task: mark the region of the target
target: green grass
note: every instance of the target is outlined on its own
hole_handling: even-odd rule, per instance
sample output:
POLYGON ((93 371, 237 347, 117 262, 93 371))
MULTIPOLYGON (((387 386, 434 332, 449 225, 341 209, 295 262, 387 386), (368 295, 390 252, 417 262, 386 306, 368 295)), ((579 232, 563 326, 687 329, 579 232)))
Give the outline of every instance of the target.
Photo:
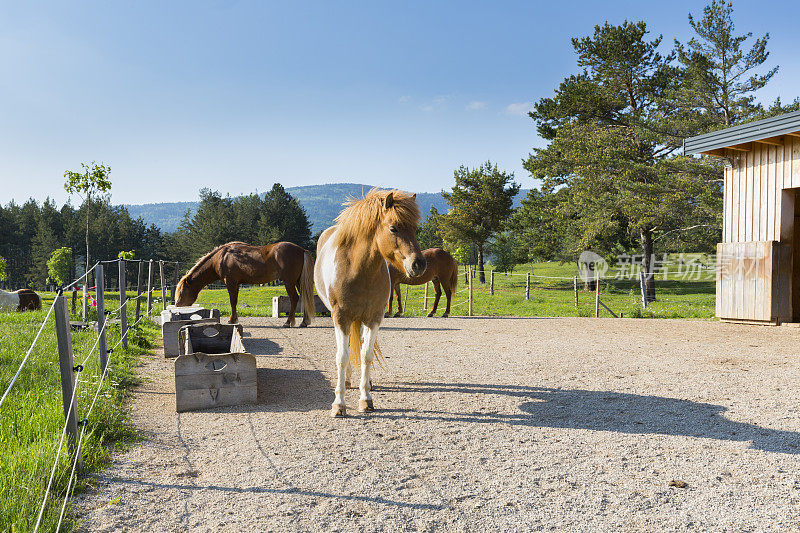
MULTIPOLYGON (((30 531, 34 528, 56 453, 64 422, 54 317, 51 315, 38 342, 11 392, 0 409, 0 445, 3 455, 0 468, 0 531, 30 531)), ((153 322, 142 321, 140 330, 129 332, 129 346, 126 351, 120 346, 109 356, 111 372, 103 382, 97 402, 89 418, 82 444, 84 473, 98 470, 108 461, 112 447, 136 438, 135 432, 127 422, 128 413, 124 402, 130 386, 136 383, 135 369, 142 355, 148 352, 160 332, 153 322)), ((0 312, 0 394, 5 391, 30 345, 54 298, 54 294, 43 293, 43 310, 34 312, 0 312)), ((55 529, 63 501, 73 458, 64 444, 40 530, 51 531, 55 529)), ((79 419, 84 418, 97 390, 100 377, 98 357, 96 349, 78 375, 77 399, 79 419)), ((97 338, 96 332, 86 330, 72 332, 75 365, 82 362, 97 338)), ((114 347, 120 337, 119 326, 112 326, 108 331, 108 348, 114 347)), ((65 531, 76 526, 74 509, 68 507, 65 531)), ((115 309, 119 304, 119 295, 107 294, 107 309, 115 309)), ((78 478, 77 491, 85 488, 85 479, 78 478)), ((129 306, 129 321, 133 324, 133 306, 129 306)))
MULTIPOLYGON (((572 277, 578 275, 576 265, 549 262, 518 265, 511 275, 495 272, 494 295, 490 295, 488 271, 493 267, 487 265, 486 283, 481 284, 476 274, 473 285, 473 314, 485 316, 594 316, 595 304, 595 292, 585 292, 579 278, 578 305, 576 309, 572 277), (526 271, 531 273, 530 299, 525 299, 526 271)), ((666 274, 661 273, 656 276, 657 301, 649 304, 646 310, 642 308, 638 279, 616 279, 618 269, 610 268, 601 284, 600 300, 616 313, 626 317, 643 318, 713 318, 715 310, 715 283, 713 271, 703 271, 686 279, 672 267, 666 274)), ((271 287, 246 286, 241 288, 239 296, 239 316, 270 316, 272 308, 272 297, 287 294, 283 286, 271 287)), ((401 295, 406 303, 405 316, 420 316, 428 313, 423 309, 424 286, 401 286, 401 295)), ((226 289, 206 289, 200 293, 197 303, 204 306, 218 308, 224 316, 230 314, 229 298, 226 289)), ((463 270, 459 278, 458 292, 453 299, 452 315, 467 315, 468 308, 465 276, 463 270)), ((445 307, 445 298, 443 294, 436 314, 441 314, 445 307)), ((429 308, 433 302, 434 288, 429 285, 429 308)), ((599 316, 611 316, 602 306, 599 316)), ((707 257, 697 254, 704 264, 708 263, 707 257)))

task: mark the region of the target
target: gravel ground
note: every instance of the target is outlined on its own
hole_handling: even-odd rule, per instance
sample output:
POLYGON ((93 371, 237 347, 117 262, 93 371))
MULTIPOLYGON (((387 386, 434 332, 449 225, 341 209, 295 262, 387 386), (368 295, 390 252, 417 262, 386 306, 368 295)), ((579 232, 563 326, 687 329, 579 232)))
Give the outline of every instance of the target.
POLYGON ((94 477, 95 490, 76 498, 86 531, 172 531, 177 530, 256 531, 543 530, 574 531, 632 530, 800 531, 800 408, 796 393, 800 379, 800 329, 676 320, 472 318, 424 319, 386 319, 379 338, 389 366, 376 372, 375 413, 357 415, 358 390, 347 390, 350 418, 329 418, 334 372, 334 340, 330 319, 317 319, 310 329, 280 329, 281 319, 243 318, 247 348, 258 357, 259 404, 176 415, 172 360, 149 359, 140 371, 150 380, 133 395, 133 421, 147 439, 117 457, 107 470, 94 477))

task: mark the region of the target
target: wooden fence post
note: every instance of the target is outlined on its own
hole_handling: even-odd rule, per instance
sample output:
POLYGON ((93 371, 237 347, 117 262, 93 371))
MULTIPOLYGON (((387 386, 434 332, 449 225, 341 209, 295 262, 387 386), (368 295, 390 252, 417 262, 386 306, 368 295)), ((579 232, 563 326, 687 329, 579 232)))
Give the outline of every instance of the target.
POLYGON ((468 316, 473 316, 473 278, 472 271, 470 268, 468 278, 468 285, 469 289, 468 294, 468 316))
POLYGON ((75 381, 75 372, 83 369, 79 367, 74 367, 71 334, 68 311, 62 292, 57 295, 54 309, 62 393, 62 400, 67 430, 69 437, 68 443, 71 450, 77 452, 77 470, 82 469, 82 455, 78 438, 78 422, 77 399, 74 393, 75 381))
POLYGON ((175 261, 174 283, 172 289, 172 294, 171 299, 173 304, 176 305, 176 297, 177 285, 179 281, 179 263, 175 261))
POLYGON ((101 372, 105 372, 108 364, 108 356, 105 325, 106 323, 104 294, 105 283, 103 263, 98 263, 95 272, 97 303, 98 327, 99 340, 98 341, 98 349, 101 372))
POLYGON ((148 271, 147 294, 147 307, 146 309, 147 317, 150 318, 152 311, 152 301, 153 279, 154 275, 153 266, 153 260, 151 259, 148 264, 148 271))
POLYGON ((86 278, 84 281, 82 288, 82 319, 85 326, 88 319, 88 283, 86 278))
POLYGON ((642 304, 643 308, 646 308, 648 303, 647 292, 646 287, 645 274, 642 270, 640 273, 640 287, 642 304))
POLYGON ((525 295, 525 299, 528 300, 530 299, 530 272, 526 273, 526 284, 525 295))
POLYGON ((429 282, 425 282, 424 294, 423 307, 423 311, 427 311, 428 307, 428 294, 429 282))
POLYGON ((166 290, 164 271, 164 264, 163 260, 159 260, 159 269, 161 286, 162 300, 162 310, 166 310, 167 307, 166 290))
POLYGON ((574 300, 576 311, 576 316, 580 316, 579 313, 578 287, 577 282, 577 276, 574 276, 573 281, 574 296, 574 300))
POLYGON ((490 272, 490 295, 493 296, 494 294, 494 270, 493 268, 490 272))
POLYGON ((599 312, 600 298, 599 300, 600 290, 599 279, 597 276, 595 279, 595 318, 599 318, 599 312))
POLYGON ((120 328, 123 348, 127 349, 128 345, 127 338, 127 300, 126 259, 120 259, 118 263, 119 280, 120 302, 121 307, 120 316, 120 328))
POLYGON ((143 266, 143 262, 140 260, 138 263, 137 284, 137 288, 136 292, 137 296, 136 301, 136 306, 135 323, 139 324, 138 323, 140 317, 141 305, 141 297, 142 292, 141 290, 142 280, 143 266))

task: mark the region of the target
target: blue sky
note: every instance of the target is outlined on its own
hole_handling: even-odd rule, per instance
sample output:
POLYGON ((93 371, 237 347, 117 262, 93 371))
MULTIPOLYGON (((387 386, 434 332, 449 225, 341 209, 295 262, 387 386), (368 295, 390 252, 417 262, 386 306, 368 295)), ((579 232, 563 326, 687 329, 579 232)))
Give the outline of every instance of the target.
MULTIPOLYGON (((532 120, 524 115, 531 102, 550 95, 564 77, 577 70, 569 38, 589 34, 596 23, 644 19, 654 34, 663 33, 666 45, 689 38, 688 11, 700 15, 704 2, 429 2, 84 2, 3 2, 0 12, 0 203, 30 198, 66 201, 62 173, 92 159, 111 165, 115 204, 193 200, 202 186, 233 194, 267 190, 275 180, 289 186, 347 181, 433 192, 452 185, 453 170, 462 164, 474 166, 489 158, 513 173, 524 188, 534 184, 520 164, 532 147, 541 145, 532 120)), ((734 7, 738 31, 771 32, 769 64, 782 68, 759 98, 789 101, 800 94, 800 68, 796 23, 800 18, 800 4, 774 1, 739 2, 734 7)))

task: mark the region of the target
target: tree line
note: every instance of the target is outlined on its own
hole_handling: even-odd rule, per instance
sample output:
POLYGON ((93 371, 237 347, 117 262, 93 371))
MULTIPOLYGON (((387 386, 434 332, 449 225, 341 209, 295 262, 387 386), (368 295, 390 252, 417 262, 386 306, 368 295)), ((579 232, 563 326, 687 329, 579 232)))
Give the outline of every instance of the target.
POLYGON ((452 208, 446 215, 433 212, 419 233, 425 245, 445 245, 482 269, 485 251, 491 251, 503 269, 526 260, 576 260, 581 251, 589 248, 604 255, 633 254, 640 255, 648 292, 654 297, 654 254, 678 251, 713 252, 721 230, 723 162, 716 158, 683 156, 681 150, 683 138, 800 109, 800 99, 784 106, 779 99, 766 108, 754 96, 779 71, 777 66, 766 68, 769 33, 754 39, 751 33, 736 34, 731 3, 713 0, 698 18, 689 13, 688 21, 694 36, 685 44, 675 40, 668 46, 662 35, 652 36, 644 21, 597 25, 591 34, 571 39, 576 59, 575 72, 562 81, 553 95, 536 101, 529 115, 548 146, 533 149, 523 161, 524 168, 542 185, 532 188, 518 209, 512 210, 511 201, 520 188, 511 175, 489 162, 474 169, 462 167, 455 172, 455 187, 442 193, 452 208))

